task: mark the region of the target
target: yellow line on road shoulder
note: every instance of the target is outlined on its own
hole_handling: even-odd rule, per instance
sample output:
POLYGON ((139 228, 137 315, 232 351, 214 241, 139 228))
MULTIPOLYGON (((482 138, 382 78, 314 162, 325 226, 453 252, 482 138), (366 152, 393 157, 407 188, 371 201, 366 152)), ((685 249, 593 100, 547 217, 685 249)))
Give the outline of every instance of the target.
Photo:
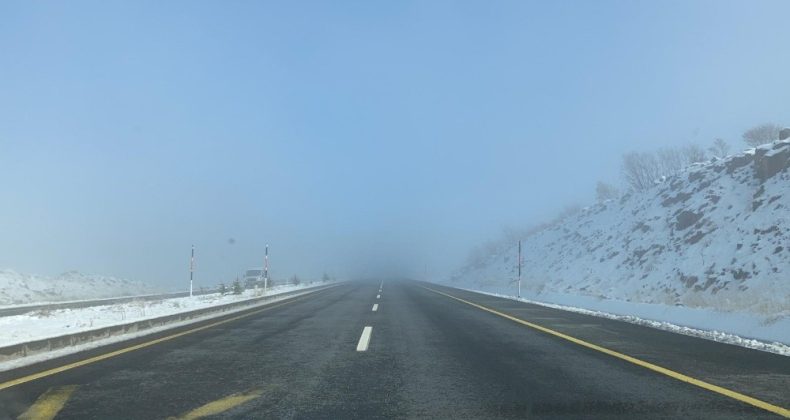
POLYGON ((262 395, 262 390, 254 390, 249 392, 234 394, 206 404, 178 417, 172 417, 169 419, 178 420, 193 420, 208 416, 215 415, 224 412, 258 397, 262 395))
POLYGON ((68 385, 49 389, 36 400, 25 412, 20 415, 17 419, 22 420, 49 420, 54 418, 63 407, 78 386, 76 385, 68 385))
POLYGON ((498 311, 476 303, 424 286, 419 286, 428 290, 466 304, 526 326, 551 335, 620 359, 670 377, 731 398, 790 419, 790 410, 769 403, 692 377, 671 370, 591 343, 539 325, 498 311))
POLYGON ((191 329, 142 343, 78 361, 15 379, 0 383, 0 390, 6 389, 15 386, 72 369, 93 363, 167 341, 193 333, 211 328, 241 319, 269 310, 289 304, 298 301, 334 286, 309 292, 303 295, 291 298, 281 303, 267 305, 260 309, 191 329))

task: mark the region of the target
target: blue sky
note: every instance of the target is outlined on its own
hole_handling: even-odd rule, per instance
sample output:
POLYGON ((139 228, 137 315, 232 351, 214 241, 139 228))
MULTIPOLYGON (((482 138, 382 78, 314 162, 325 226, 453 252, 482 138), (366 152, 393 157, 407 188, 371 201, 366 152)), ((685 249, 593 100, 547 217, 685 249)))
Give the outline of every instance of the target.
POLYGON ((742 130, 767 120, 790 125, 790 23, 790 2, 748 1, 343 2, 149 1, 41 2, 5 1, 0 10, 0 267, 52 275, 70 269, 129 277, 171 288, 183 287, 190 244, 198 247, 198 281, 210 286, 260 262, 264 243, 271 243, 274 275, 319 276, 324 270, 339 276, 386 273, 439 275, 459 264, 471 247, 498 234, 503 226, 527 226, 544 220, 569 203, 591 203, 596 181, 620 182, 619 163, 622 152, 695 142, 705 147, 720 136, 739 149, 742 130))

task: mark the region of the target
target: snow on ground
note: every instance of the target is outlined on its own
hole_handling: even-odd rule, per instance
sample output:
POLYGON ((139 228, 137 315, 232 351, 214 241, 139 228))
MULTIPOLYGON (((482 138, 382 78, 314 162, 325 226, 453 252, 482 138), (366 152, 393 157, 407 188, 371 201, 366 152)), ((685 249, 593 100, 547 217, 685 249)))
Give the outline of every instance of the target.
POLYGON ((511 299, 552 308, 623 321, 677 333, 784 355, 790 356, 790 329, 790 317, 780 317, 767 322, 761 318, 747 313, 731 312, 721 312, 706 308, 669 307, 665 305, 628 302, 596 299, 584 296, 555 293, 541 295, 537 301, 535 296, 528 298, 496 293, 465 289, 474 292, 511 299))
MULTIPOLYGON (((4 346, 110 326, 117 325, 215 306, 257 298, 256 290, 245 290, 241 295, 230 294, 222 295, 218 293, 197 296, 150 301, 140 301, 125 303, 72 309, 42 310, 20 315, 0 317, 0 346, 4 346)), ((274 295, 313 286, 313 284, 303 284, 298 286, 290 285, 282 285, 269 288, 268 295, 274 295)))
POLYGON ((778 141, 719 160, 696 164, 662 181, 646 191, 626 194, 619 199, 598 203, 566 218, 515 238, 511 237, 488 245, 445 283, 451 286, 515 296, 517 257, 516 239, 523 239, 523 295, 538 301, 562 304, 709 330, 723 331, 741 336, 790 344, 790 141, 778 141))
POLYGON ((159 291, 142 283, 109 276, 83 274, 76 271, 70 271, 54 277, 25 274, 6 269, 0 269, 0 306, 19 305, 35 303, 45 303, 92 299, 97 299, 158 293, 159 291))
MULTIPOLYGON (((112 344, 195 323, 201 321, 231 314, 249 309, 248 305, 238 308, 193 319, 172 323, 135 332, 113 336, 77 345, 40 353, 8 361, 0 362, 0 372, 27 366, 44 361, 112 344)), ((266 305, 291 297, 299 296, 311 292, 307 291, 283 295, 287 292, 313 287, 320 284, 303 284, 298 286, 280 286, 270 288, 268 294, 272 299, 266 301, 266 305)), ((218 305, 255 297, 253 292, 248 292, 241 296, 235 295, 216 296, 213 301, 218 305), (236 300, 226 300, 231 296, 236 300)), ((168 299, 168 301, 174 300, 195 299, 206 297, 207 295, 191 298, 180 298, 168 299)), ((333 283, 319 283, 328 286, 333 283)), ((0 346, 4 345, 4 341, 0 340, 0 346)), ((189 309, 199 309, 193 306, 189 309)))

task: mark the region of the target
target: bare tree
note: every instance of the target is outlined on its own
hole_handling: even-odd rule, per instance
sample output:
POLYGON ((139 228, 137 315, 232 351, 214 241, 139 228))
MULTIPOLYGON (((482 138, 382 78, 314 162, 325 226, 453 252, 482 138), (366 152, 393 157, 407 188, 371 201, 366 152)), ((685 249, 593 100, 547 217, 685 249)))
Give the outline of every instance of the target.
POLYGON ((657 163, 659 167, 660 175, 669 176, 677 173, 685 167, 689 163, 684 153, 683 149, 677 148, 664 148, 659 150, 656 154, 657 163))
POLYGON ((779 139, 780 126, 772 123, 764 123, 766 124, 759 125, 749 129, 743 133, 743 139, 749 146, 757 146, 779 139))
POLYGON ((619 195, 618 190, 613 186, 604 182, 598 181, 596 188, 596 197, 597 201, 604 201, 612 199, 616 199, 619 195))
POLYGON ((715 138, 713 145, 708 148, 708 151, 715 156, 719 158, 724 157, 728 155, 730 149, 730 145, 726 141, 721 138, 715 138))
POLYGON ((699 145, 691 144, 681 149, 685 159, 685 166, 695 163, 702 162, 707 160, 707 156, 704 150, 699 145))
POLYGON ((631 152, 623 155, 622 170, 627 185, 632 189, 638 191, 646 190, 655 184, 662 174, 660 166, 657 159, 653 153, 647 153, 631 152))
POLYGON ((670 176, 678 173, 691 164, 707 160, 707 156, 704 150, 700 147, 693 144, 682 147, 670 147, 661 149, 656 152, 656 160, 659 170, 661 176, 670 176))

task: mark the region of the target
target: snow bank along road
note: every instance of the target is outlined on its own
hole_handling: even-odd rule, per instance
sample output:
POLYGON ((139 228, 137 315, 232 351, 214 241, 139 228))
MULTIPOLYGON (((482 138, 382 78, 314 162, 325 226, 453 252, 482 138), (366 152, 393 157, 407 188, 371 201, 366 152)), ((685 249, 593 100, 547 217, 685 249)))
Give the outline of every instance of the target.
MULTIPOLYGON (((102 336, 95 332, 105 327, 123 326, 148 320, 155 321, 161 317, 190 313, 194 311, 222 307, 229 304, 240 304, 257 305, 270 303, 270 299, 280 299, 284 293, 303 291, 307 292, 312 288, 324 286, 327 284, 302 284, 297 286, 291 285, 280 285, 269 288, 266 294, 252 289, 245 290, 240 294, 223 294, 217 293, 153 301, 135 301, 109 305, 82 307, 75 309, 60 309, 39 313, 0 317, 0 370, 8 369, 2 360, 3 346, 25 343, 72 334, 93 331, 96 336, 102 336)), ((134 329, 135 333, 145 333, 145 329, 141 331, 134 329)))
POLYGON ((37 418, 195 418, 212 415, 228 418, 493 418, 555 417, 568 418, 777 418, 790 415, 790 358, 617 321, 558 310, 426 283, 379 281, 342 284, 253 310, 0 374, 0 418, 32 417, 37 418))
MULTIPOLYGON (((60 302, 50 302, 38 304, 30 304, 6 307, 0 307, 0 317, 19 315, 44 310, 74 309, 117 304, 139 301, 151 301, 184 297, 188 297, 190 292, 172 292, 159 294, 132 296, 122 296, 122 297, 60 302)), ((196 296, 217 293, 217 290, 203 290, 192 293, 196 296)))

